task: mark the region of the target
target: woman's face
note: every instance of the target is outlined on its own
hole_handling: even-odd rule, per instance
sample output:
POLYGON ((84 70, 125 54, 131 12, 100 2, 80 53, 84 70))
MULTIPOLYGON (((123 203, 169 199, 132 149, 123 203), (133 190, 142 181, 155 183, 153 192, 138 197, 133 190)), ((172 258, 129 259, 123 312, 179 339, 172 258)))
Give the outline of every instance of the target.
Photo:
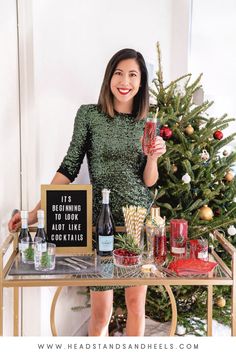
POLYGON ((141 72, 138 64, 135 59, 126 59, 119 62, 115 70, 111 79, 110 86, 111 91, 114 97, 114 108, 119 111, 119 107, 126 109, 132 110, 133 99, 139 90, 141 81, 141 72))

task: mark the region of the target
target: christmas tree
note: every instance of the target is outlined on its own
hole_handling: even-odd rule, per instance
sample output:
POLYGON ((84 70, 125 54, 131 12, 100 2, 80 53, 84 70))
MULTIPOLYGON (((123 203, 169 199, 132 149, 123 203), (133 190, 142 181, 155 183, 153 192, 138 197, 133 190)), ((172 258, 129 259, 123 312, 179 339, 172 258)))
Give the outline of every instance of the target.
MULTIPOLYGON (((236 159, 236 152, 229 152, 228 146, 234 139, 236 132, 224 138, 223 131, 234 119, 225 114, 221 117, 216 118, 209 115, 208 110, 214 102, 199 100, 202 90, 201 75, 191 83, 191 74, 185 75, 165 86, 163 76, 160 48, 157 43, 158 69, 150 91, 153 99, 153 103, 150 108, 150 114, 157 111, 160 124, 160 134, 166 142, 167 150, 165 154, 158 159, 159 179, 153 190, 156 197, 155 204, 161 207, 161 216, 166 216, 167 222, 173 218, 182 218, 188 221, 189 229, 189 238, 209 238, 209 242, 213 242, 215 248, 221 255, 225 262, 229 264, 230 260, 222 249, 217 248, 217 242, 209 237, 214 229, 218 229, 222 231, 231 243, 236 243, 233 237, 236 232, 234 225, 236 224, 236 183, 232 169, 236 159)), ((205 334, 204 323, 203 321, 206 317, 207 292, 205 287, 200 286, 196 287, 181 286, 172 288, 176 299, 178 311, 178 323, 184 325, 187 333, 192 333, 196 335, 205 334)), ((160 321, 167 321, 171 319, 171 310, 168 296, 163 288, 159 287, 149 287, 146 304, 146 314, 153 319, 160 321)), ((230 287, 220 287, 214 286, 214 306, 213 311, 214 319, 225 324, 230 324, 230 287)), ((122 294, 119 290, 115 296, 115 307, 124 308, 124 299, 122 294)))
POLYGON ((153 81, 155 89, 151 88, 150 91, 156 102, 151 107, 151 111, 159 110, 160 134, 167 143, 167 152, 158 160, 159 178, 157 186, 158 191, 156 201, 161 208, 162 212, 168 218, 183 218, 189 221, 189 237, 198 238, 216 229, 224 228, 235 223, 236 219, 234 215, 236 210, 236 204, 234 200, 236 189, 236 182, 231 169, 236 160, 236 152, 229 153, 225 146, 234 140, 236 132, 223 139, 222 130, 228 127, 229 123, 235 120, 226 114, 219 118, 209 117, 207 111, 213 103, 206 101, 196 105, 194 98, 202 87, 200 83, 202 74, 191 84, 191 73, 179 78, 165 87, 163 77, 159 44, 157 45, 159 70, 157 72, 157 76, 153 81))
MULTIPOLYGON (((232 237, 236 232, 234 226, 236 219, 235 213, 236 209, 235 195, 236 191, 236 183, 232 169, 236 159, 236 153, 228 150, 227 145, 233 141, 236 133, 231 134, 225 138, 222 131, 229 126, 229 122, 235 121, 226 114, 219 118, 211 117, 207 112, 214 102, 204 101, 198 99, 202 92, 201 75, 193 82, 191 82, 191 73, 181 77, 164 87, 160 48, 157 43, 158 65, 158 70, 150 91, 155 103, 150 107, 152 112, 159 111, 160 129, 160 134, 166 142, 167 152, 159 158, 158 165, 160 178, 157 185, 156 202, 161 208, 162 214, 169 220, 173 218, 182 218, 188 220, 189 230, 189 238, 209 238, 217 250, 217 243, 209 237, 214 229, 220 229, 226 236, 230 242, 235 243, 232 237)), ((179 323, 184 325, 188 333, 205 333, 203 320, 206 316, 206 306, 207 298, 206 287, 172 287, 177 301, 179 323)), ((215 319, 226 324, 230 324, 230 287, 215 287, 214 292, 215 305, 213 311, 215 319)), ((219 247, 218 251, 227 263, 231 262, 219 247)), ((166 312, 163 317, 168 317, 166 312)), ((151 313, 155 312, 150 308, 151 313)))

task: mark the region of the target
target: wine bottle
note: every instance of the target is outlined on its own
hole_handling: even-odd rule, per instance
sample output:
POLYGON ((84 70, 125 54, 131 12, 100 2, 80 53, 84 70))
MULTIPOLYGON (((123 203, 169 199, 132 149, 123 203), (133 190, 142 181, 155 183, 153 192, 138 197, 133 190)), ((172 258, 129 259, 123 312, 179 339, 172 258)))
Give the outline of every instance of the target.
POLYGON ((106 189, 103 189, 102 192, 103 199, 102 204, 102 208, 99 215, 96 226, 96 244, 97 254, 100 256, 108 256, 112 255, 112 252, 114 248, 114 239, 115 227, 114 223, 109 204, 109 198, 110 190, 106 189))
POLYGON ((47 247, 46 245, 47 239, 47 237, 44 226, 44 210, 39 209, 37 212, 38 224, 37 231, 35 237, 36 238, 41 238, 42 240, 42 252, 45 252, 47 247))
POLYGON ((21 218, 21 230, 18 239, 18 243, 19 251, 23 251, 21 241, 22 239, 26 239, 27 241, 32 242, 32 238, 28 229, 28 211, 22 211, 20 212, 21 218))

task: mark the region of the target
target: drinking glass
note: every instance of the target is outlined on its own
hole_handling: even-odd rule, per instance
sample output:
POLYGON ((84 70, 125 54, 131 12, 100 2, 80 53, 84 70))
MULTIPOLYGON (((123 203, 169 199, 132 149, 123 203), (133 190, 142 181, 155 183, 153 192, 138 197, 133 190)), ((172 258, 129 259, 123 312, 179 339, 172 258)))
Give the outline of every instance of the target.
POLYGON ((46 243, 46 250, 40 244, 36 244, 34 258, 34 262, 35 270, 43 271, 47 271, 55 269, 56 251, 56 245, 52 243, 46 243))
POLYGON ((195 239, 191 240, 188 240, 186 244, 186 258, 195 258, 200 259, 206 261, 208 261, 208 240, 204 239, 195 239))
POLYGON ((208 261, 208 240, 206 239, 198 239, 197 242, 198 240, 197 249, 197 258, 200 259, 205 260, 203 261, 208 261))
POLYGON ((153 117, 149 117, 151 118, 147 118, 145 125, 142 143, 142 149, 144 154, 146 155, 150 154, 155 146, 156 134, 157 122, 157 118, 153 117))
POLYGON ((166 240, 166 236, 165 227, 163 226, 146 226, 147 244, 147 253, 148 259, 149 261, 153 261, 158 264, 160 265, 164 263, 166 259, 167 251, 166 240))
POLYGON ((42 238, 36 237, 35 237, 33 241, 29 241, 27 238, 23 238, 21 241, 21 258, 23 263, 28 264, 33 264, 34 262, 34 260, 35 248, 37 244, 42 244, 42 238))

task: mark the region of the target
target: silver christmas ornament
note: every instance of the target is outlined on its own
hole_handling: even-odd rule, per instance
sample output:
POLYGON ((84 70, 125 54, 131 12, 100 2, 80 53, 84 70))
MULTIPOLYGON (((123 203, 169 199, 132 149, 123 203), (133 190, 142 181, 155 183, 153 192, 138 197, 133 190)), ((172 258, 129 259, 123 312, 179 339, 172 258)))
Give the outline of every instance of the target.
POLYGON ((191 179, 190 175, 187 173, 184 175, 183 174, 182 181, 187 184, 190 183, 191 179))
POLYGON ((209 154, 206 149, 205 150, 204 148, 200 154, 201 160, 205 161, 209 160, 210 155, 209 154))
POLYGON ((236 233, 236 228, 232 225, 228 227, 230 228, 227 229, 227 231, 230 236, 234 236, 236 233))

